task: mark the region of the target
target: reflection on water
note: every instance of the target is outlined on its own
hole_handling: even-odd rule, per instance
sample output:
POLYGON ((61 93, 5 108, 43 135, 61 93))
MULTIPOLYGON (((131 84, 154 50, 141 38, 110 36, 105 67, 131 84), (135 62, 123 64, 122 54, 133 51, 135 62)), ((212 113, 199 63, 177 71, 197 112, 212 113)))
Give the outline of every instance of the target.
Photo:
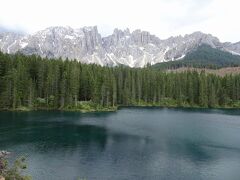
POLYGON ((25 112, 18 113, 14 112, 0 112, 0 148, 13 152, 15 156, 24 154, 28 157, 29 165, 29 171, 35 179, 55 180, 78 179, 78 177, 85 177, 88 179, 129 179, 133 180, 146 179, 238 179, 240 176, 240 125, 240 110, 210 110, 143 108, 123 108, 117 112, 103 113, 84 113, 49 111, 25 112))

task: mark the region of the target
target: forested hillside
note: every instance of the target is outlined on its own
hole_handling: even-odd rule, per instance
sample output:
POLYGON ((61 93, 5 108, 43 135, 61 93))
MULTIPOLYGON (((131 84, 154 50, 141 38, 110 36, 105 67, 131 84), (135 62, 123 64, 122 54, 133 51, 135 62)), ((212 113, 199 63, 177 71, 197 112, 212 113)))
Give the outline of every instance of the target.
POLYGON ((215 75, 195 72, 167 73, 149 68, 137 69, 133 69, 125 67, 103 67, 96 65, 90 65, 82 64, 76 61, 45 59, 35 56, 25 56, 20 54, 12 55, 4 54, 0 53, 0 109, 17 109, 22 107, 26 107, 30 109, 37 109, 41 108, 50 109, 84 109, 86 104, 92 108, 99 109, 106 107, 115 107, 119 105, 144 105, 198 107, 240 107, 240 75, 229 75, 221 77, 215 75))
POLYGON ((240 66, 240 56, 238 55, 234 55, 228 52, 222 51, 218 49, 212 48, 211 46, 207 45, 202 45, 198 47, 193 51, 189 52, 182 60, 165 62, 166 63, 161 63, 154 65, 153 66, 154 69, 175 69, 183 67, 206 68, 215 69, 226 67, 233 67, 240 66))
POLYGON ((240 74, 240 67, 229 67, 217 69, 201 68, 181 67, 183 68, 171 69, 166 70, 166 72, 173 72, 178 73, 190 71, 196 71, 200 73, 203 71, 207 74, 214 74, 219 76, 223 76, 221 77, 228 75, 236 75, 240 74))

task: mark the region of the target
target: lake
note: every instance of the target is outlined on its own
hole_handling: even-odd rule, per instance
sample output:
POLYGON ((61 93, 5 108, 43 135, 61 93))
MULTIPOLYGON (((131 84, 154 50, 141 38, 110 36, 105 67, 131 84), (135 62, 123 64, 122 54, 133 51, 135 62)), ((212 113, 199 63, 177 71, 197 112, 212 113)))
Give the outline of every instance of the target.
POLYGON ((212 110, 190 109, 144 108, 122 108, 116 112, 81 113, 77 112, 44 111, 26 112, 0 112, 0 149, 12 152, 12 158, 23 155, 27 157, 28 167, 28 173, 32 176, 34 180, 77 180, 82 177, 88 180, 150 180, 163 179, 170 180, 181 179, 186 180, 190 179, 199 180, 236 180, 240 180, 240 110, 212 110))

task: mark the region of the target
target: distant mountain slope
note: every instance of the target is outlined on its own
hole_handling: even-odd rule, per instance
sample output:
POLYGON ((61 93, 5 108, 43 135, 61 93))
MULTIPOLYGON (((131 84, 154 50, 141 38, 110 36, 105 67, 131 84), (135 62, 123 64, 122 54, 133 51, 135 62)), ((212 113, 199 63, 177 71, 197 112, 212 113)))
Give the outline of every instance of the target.
POLYGON ((162 69, 174 69, 182 67, 188 67, 207 68, 216 68, 229 67, 240 66, 240 56, 236 55, 233 54, 228 52, 213 48, 209 45, 203 44, 194 49, 185 56, 182 60, 166 62, 153 65, 153 68, 162 69))
POLYGON ((35 54, 44 57, 52 58, 75 59, 84 63, 93 63, 105 66, 110 66, 125 65, 131 67, 143 67, 149 64, 153 65, 158 63, 172 61, 180 60, 199 46, 203 44, 207 44, 212 48, 240 55, 240 43, 221 43, 218 38, 211 35, 200 32, 196 32, 183 36, 171 37, 163 40, 156 36, 151 34, 147 31, 135 30, 131 32, 129 29, 121 30, 116 28, 112 34, 106 37, 102 37, 96 26, 93 27, 85 27, 77 29, 74 29, 70 27, 50 27, 32 34, 26 35, 10 32, 4 32, 0 33, 0 51, 12 54, 19 51, 27 55, 35 54))

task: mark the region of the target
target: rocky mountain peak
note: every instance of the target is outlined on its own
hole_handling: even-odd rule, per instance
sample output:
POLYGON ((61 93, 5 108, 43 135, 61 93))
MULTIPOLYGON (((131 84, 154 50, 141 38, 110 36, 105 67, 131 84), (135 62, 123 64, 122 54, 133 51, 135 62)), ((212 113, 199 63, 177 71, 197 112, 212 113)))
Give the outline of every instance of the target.
POLYGON ((76 29, 69 27, 55 26, 57 27, 50 27, 30 35, 25 35, 14 33, 0 33, 0 50, 7 53, 14 53, 18 51, 28 55, 31 54, 36 54, 43 57, 76 59, 85 63, 94 63, 102 65, 107 65, 114 66, 119 64, 123 64, 132 67, 142 67, 149 63, 153 64, 161 62, 176 60, 182 59, 186 54, 201 44, 207 44, 214 48, 216 48, 236 54, 240 54, 240 43, 221 43, 218 38, 213 36, 210 34, 205 34, 199 31, 188 35, 172 37, 162 40, 146 31, 138 29, 132 32, 128 29, 123 30, 119 29, 114 29, 113 34, 103 38, 98 31, 97 26, 93 26, 76 29))
POLYGON ((220 44, 220 42, 218 38, 213 36, 210 34, 205 34, 199 31, 195 32, 189 35, 185 35, 184 37, 185 39, 189 39, 193 41, 197 41, 200 44, 207 44, 214 48, 218 47, 220 44))

